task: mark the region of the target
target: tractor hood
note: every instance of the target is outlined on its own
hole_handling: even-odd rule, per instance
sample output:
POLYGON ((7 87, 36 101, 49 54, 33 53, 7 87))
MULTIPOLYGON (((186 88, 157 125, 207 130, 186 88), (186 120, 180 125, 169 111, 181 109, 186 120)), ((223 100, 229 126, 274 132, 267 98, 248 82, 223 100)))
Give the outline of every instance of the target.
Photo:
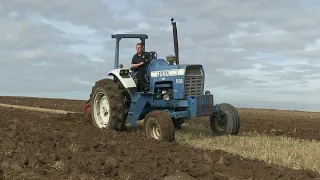
MULTIPOLYGON (((173 85, 174 97, 176 99, 185 99, 188 97, 186 96, 202 95, 204 90, 204 82, 205 76, 203 66, 198 64, 194 65, 188 64, 170 65, 163 59, 154 59, 151 63, 148 69, 150 80, 150 84, 163 84, 167 83, 173 85)), ((156 91, 153 88, 152 91, 156 91)), ((153 87, 154 88, 157 86, 153 87)))

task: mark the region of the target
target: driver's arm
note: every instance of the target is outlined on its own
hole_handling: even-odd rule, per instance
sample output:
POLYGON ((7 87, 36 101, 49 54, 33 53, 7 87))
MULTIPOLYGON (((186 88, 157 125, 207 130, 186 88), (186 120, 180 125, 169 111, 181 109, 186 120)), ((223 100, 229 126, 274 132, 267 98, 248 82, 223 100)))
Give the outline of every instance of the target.
POLYGON ((145 64, 142 62, 135 64, 132 63, 131 66, 131 68, 136 69, 134 68, 140 67, 138 66, 145 64))
POLYGON ((139 66, 144 64, 144 62, 137 62, 135 58, 134 60, 134 56, 132 59, 131 68, 135 69, 135 68, 139 67, 139 66))

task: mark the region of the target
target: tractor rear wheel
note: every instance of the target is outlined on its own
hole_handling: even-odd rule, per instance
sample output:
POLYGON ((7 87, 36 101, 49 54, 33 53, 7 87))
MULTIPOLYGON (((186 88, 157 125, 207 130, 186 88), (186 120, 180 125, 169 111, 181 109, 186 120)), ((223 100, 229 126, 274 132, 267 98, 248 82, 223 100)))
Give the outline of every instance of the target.
POLYGON ((126 118, 125 109, 126 105, 123 97, 116 82, 111 79, 103 79, 96 82, 95 86, 92 88, 92 92, 90 100, 91 117, 95 126, 101 129, 121 131, 125 130, 125 116, 126 118))
POLYGON ((226 103, 222 103, 217 105, 220 110, 221 120, 222 121, 219 121, 217 112, 210 117, 210 126, 212 131, 214 135, 237 135, 239 131, 240 127, 240 120, 239 115, 235 107, 231 105, 226 103))
POLYGON ((145 116, 144 125, 145 133, 148 138, 152 138, 158 140, 166 141, 170 142, 174 140, 175 140, 175 132, 173 122, 170 116, 164 111, 158 110, 156 110, 149 113, 145 116))

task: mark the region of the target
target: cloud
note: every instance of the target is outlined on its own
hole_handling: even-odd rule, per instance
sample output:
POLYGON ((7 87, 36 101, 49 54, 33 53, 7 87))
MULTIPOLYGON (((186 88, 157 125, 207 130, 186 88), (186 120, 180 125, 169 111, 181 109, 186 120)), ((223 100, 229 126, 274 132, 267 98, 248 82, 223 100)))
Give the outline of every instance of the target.
MULTIPOLYGON (((7 94, 11 93, 30 95, 42 94, 43 96, 74 97, 84 99, 88 98, 91 88, 95 81, 104 77, 113 67, 115 40, 110 38, 113 33, 145 33, 149 35, 146 45, 148 50, 156 50, 159 57, 163 57, 174 54, 170 20, 172 16, 177 20, 181 63, 203 64, 206 72, 206 88, 212 91, 216 96, 217 102, 227 102, 241 106, 274 108, 319 110, 320 104, 315 97, 319 95, 320 45, 320 21, 319 2, 307 0, 261 1, 227 1, 219 0, 214 2, 206 0, 200 2, 191 0, 180 1, 158 0, 126 0, 121 2, 108 0, 73 0, 67 1, 20 0, 10 1, 0 0, 0 13, 1 17, 0 38, 0 76, 1 94, 7 94)), ((121 49, 120 60, 125 66, 129 66, 138 39, 122 39, 120 45, 121 49)))
POLYGON ((60 36, 61 32, 57 29, 53 29, 43 24, 32 22, 25 18, 17 16, 19 17, 4 17, 0 18, 3 25, 0 29, 1 36, 0 37, 0 49, 13 50, 21 50, 25 49, 43 48, 44 42, 47 47, 49 47, 55 44, 68 44, 75 43, 70 40, 64 38, 60 36), (51 37, 56 37, 54 39, 51 37))
POLYGON ((89 1, 69 0, 68 2, 60 0, 56 1, 32 0, 24 0, 8 1, 2 0, 1 3, 4 12, 7 13, 14 11, 18 12, 22 15, 27 15, 35 13, 40 14, 46 17, 51 19, 55 19, 59 21, 69 21, 77 25, 88 25, 88 26, 103 30, 108 28, 113 29, 122 28, 126 28, 128 24, 133 24, 133 22, 123 18, 118 21, 115 16, 108 7, 102 2, 98 0, 89 1), (108 25, 112 25, 111 27, 108 25))

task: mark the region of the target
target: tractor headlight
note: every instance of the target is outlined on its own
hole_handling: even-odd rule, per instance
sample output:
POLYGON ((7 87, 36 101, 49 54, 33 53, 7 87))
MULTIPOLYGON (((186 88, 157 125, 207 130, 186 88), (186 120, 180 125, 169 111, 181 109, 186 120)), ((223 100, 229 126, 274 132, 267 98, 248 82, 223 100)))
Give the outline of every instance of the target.
POLYGON ((163 98, 165 101, 169 101, 170 99, 170 98, 169 94, 165 94, 163 97, 163 98))
POLYGON ((120 75, 128 75, 129 73, 129 69, 121 69, 120 71, 120 75))
POLYGON ((211 94, 209 90, 207 90, 206 92, 205 90, 205 95, 210 95, 211 94))

